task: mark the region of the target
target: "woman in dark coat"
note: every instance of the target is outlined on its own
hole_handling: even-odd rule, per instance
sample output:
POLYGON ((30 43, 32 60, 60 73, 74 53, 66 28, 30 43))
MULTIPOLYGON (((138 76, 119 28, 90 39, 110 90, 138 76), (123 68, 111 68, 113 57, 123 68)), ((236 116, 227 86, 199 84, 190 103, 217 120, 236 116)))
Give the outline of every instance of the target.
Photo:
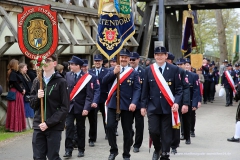
POLYGON ((18 60, 14 59, 13 59, 9 62, 8 66, 9 70, 8 71, 7 79, 9 86, 9 91, 14 92, 16 93, 16 97, 15 100, 8 100, 7 107, 7 108, 6 129, 13 132, 20 132, 26 129, 25 113, 24 110, 23 95, 25 94, 25 90, 22 84, 22 82, 21 78, 17 72, 18 70, 18 60))
POLYGON ((31 60, 28 67, 29 67, 27 71, 27 73, 33 83, 33 80, 37 77, 36 68, 35 63, 34 65, 34 60, 31 60))
POLYGON ((32 84, 32 82, 30 78, 27 74, 27 65, 24 63, 20 63, 19 66, 19 74, 22 80, 23 85, 26 91, 26 93, 24 95, 24 101, 25 115, 27 128, 30 129, 32 128, 34 114, 34 110, 30 107, 30 95, 32 84))

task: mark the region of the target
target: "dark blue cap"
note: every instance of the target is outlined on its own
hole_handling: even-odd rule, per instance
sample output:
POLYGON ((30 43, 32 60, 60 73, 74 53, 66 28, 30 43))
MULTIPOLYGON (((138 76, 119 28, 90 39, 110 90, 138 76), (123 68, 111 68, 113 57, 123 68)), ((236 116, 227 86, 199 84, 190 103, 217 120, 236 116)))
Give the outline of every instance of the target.
POLYGON ((87 59, 83 59, 84 63, 83 66, 88 66, 88 60, 87 59))
POLYGON ((168 52, 168 57, 166 58, 173 61, 175 58, 175 56, 170 52, 168 52))
POLYGON ((103 60, 103 59, 102 55, 98 54, 97 54, 95 55, 94 56, 94 60, 103 60))
POLYGON ((165 47, 159 46, 161 47, 156 47, 154 50, 154 54, 163 53, 167 53, 167 51, 165 47))
POLYGON ((215 62, 213 61, 210 63, 213 65, 215 65, 215 62))
POLYGON ((120 56, 126 56, 130 57, 130 51, 127 49, 123 48, 120 52, 120 56))
POLYGON ((226 68, 227 67, 232 67, 232 65, 231 64, 227 64, 226 68))
POLYGON ((209 63, 209 67, 212 67, 213 66, 212 62, 210 65, 209 63))
POLYGON ((116 62, 117 61, 117 57, 115 55, 114 57, 109 60, 109 61, 113 61, 116 62))
POLYGON ((235 67, 239 67, 239 64, 237 63, 236 62, 235 67))
POLYGON ((186 58, 184 63, 188 63, 191 64, 191 62, 189 58, 186 58))
POLYGON ((185 63, 185 59, 181 58, 177 60, 176 64, 179 65, 184 64, 185 63))
POLYGON ((83 60, 76 56, 72 56, 72 58, 69 62, 68 60, 69 63, 74 63, 74 64, 82 66, 84 64, 83 60))
POLYGON ((136 52, 131 52, 130 59, 138 59, 139 58, 139 54, 136 52))

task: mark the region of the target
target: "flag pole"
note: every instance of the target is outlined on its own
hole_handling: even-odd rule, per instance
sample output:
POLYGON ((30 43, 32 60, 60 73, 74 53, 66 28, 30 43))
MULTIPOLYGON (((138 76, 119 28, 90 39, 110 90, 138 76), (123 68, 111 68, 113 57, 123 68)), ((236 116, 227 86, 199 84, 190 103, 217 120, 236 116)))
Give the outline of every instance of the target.
MULTIPOLYGON (((120 105, 120 72, 118 72, 117 75, 117 100, 116 115, 116 120, 119 121, 120 119, 120 112, 121 114, 120 105)), ((118 52, 117 57, 117 63, 119 66, 120 62, 120 55, 118 52)))

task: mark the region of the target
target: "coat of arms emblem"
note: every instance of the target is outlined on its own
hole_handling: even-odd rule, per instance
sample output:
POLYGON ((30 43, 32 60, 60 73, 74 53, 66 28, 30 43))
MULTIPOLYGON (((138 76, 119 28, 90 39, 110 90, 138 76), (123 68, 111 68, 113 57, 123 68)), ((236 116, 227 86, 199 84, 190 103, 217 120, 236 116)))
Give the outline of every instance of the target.
POLYGON ((30 25, 31 26, 27 27, 28 31, 28 41, 29 43, 32 47, 37 49, 38 50, 44 47, 47 43, 48 38, 47 37, 47 30, 48 28, 44 23, 45 20, 39 19, 34 19, 36 20, 32 20, 30 21, 30 25))
POLYGON ((32 59, 36 59, 36 57, 43 57, 43 56, 47 57, 53 54, 57 48, 58 44, 58 31, 57 12, 53 11, 50 9, 51 5, 46 5, 44 6, 27 6, 23 7, 23 12, 19 14, 18 15, 18 41, 19 47, 23 53, 25 55, 29 58, 32 59))

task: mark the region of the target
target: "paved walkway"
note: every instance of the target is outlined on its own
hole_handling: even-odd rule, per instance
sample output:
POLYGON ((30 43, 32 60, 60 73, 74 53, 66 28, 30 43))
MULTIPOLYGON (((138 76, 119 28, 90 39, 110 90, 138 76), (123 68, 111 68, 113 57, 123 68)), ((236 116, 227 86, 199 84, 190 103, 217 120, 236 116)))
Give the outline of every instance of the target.
MULTIPOLYGON (((173 160, 240 160, 240 143, 227 142, 227 138, 231 138, 234 134, 235 128, 235 115, 236 111, 237 103, 230 107, 225 107, 225 97, 218 97, 217 94, 214 103, 209 103, 204 105, 199 109, 197 110, 196 133, 195 131, 196 137, 191 139, 192 143, 191 145, 186 145, 182 140, 177 155, 171 155, 170 159, 173 160)), ((12 139, 7 142, 0 143, 0 160, 32 160, 31 134, 26 135, 12 139)), ((98 133, 98 137, 97 142, 95 147, 89 147, 87 142, 85 157, 81 158, 77 158, 77 150, 74 150, 72 160, 82 159, 83 160, 107 160, 109 153, 109 149, 108 142, 104 138, 101 116, 99 114, 98 133)), ((148 144, 148 140, 147 119, 145 116, 145 124, 144 141, 139 153, 133 153, 131 150, 131 160, 151 160, 152 154, 154 150, 152 146, 151 151, 149 154, 148 144)), ((122 155, 123 138, 120 124, 118 128, 119 135, 117 138, 119 149, 119 154, 116 158, 116 160, 121 160, 122 158, 121 153, 122 155)), ((63 132, 62 142, 60 154, 62 157, 64 153, 64 142, 65 132, 63 132)), ((86 126, 88 132, 89 126, 87 121, 86 126)))

